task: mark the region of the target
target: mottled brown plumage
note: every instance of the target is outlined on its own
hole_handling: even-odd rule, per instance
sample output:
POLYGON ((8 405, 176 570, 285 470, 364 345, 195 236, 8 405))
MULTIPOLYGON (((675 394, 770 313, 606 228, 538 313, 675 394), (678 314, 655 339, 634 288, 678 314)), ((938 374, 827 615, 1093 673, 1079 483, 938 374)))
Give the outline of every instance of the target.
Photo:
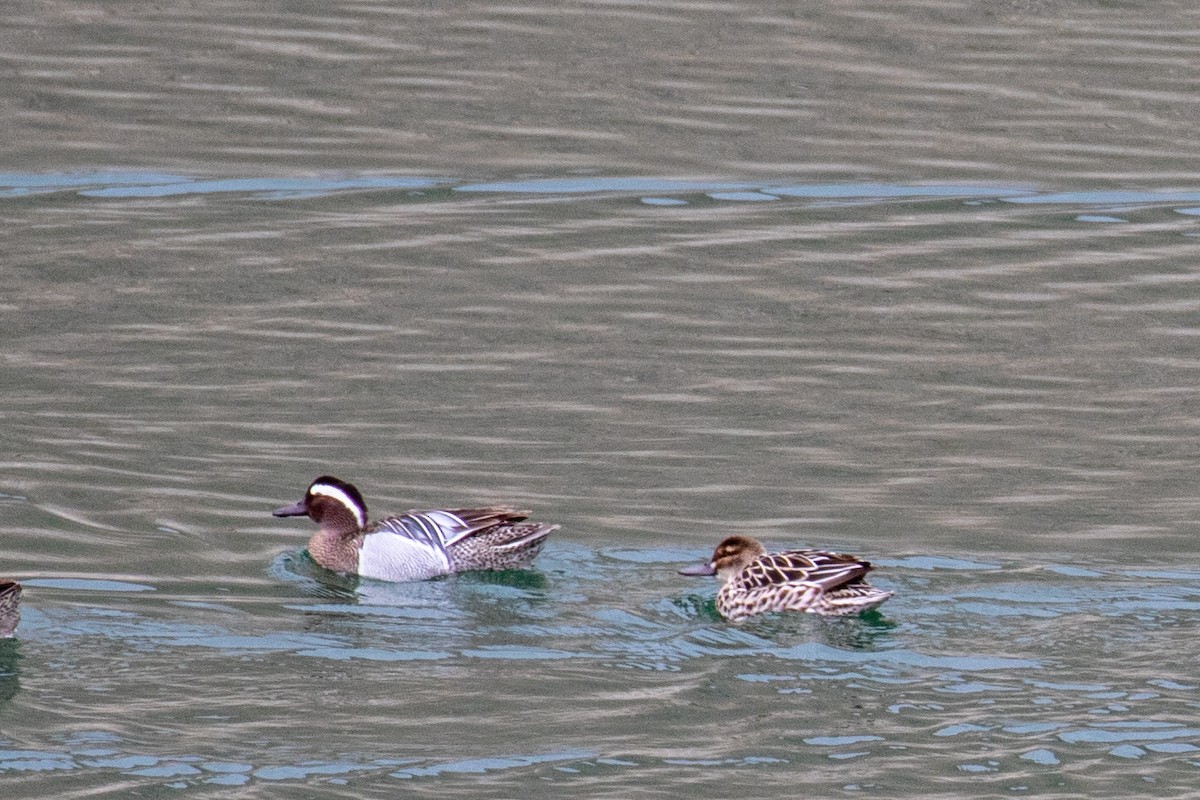
POLYGON ((863 580, 872 564, 850 555, 812 549, 767 553, 761 543, 748 536, 735 535, 725 539, 716 548, 710 561, 680 571, 685 575, 717 575, 723 582, 716 599, 717 612, 731 621, 739 621, 757 614, 781 611, 796 611, 826 615, 846 615, 874 608, 892 596, 892 592, 875 588, 863 580))
POLYGON ((20 618, 19 605, 22 589, 18 582, 10 580, 0 580, 0 638, 8 638, 13 636, 20 618))

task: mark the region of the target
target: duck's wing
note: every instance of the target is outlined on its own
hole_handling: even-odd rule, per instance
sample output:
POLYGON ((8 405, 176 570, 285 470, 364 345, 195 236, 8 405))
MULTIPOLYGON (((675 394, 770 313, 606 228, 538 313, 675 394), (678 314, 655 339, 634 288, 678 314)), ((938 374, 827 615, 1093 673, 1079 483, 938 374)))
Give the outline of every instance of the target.
POLYGON ((530 512, 498 506, 468 509, 440 510, 411 510, 401 515, 377 521, 368 529, 367 534, 385 532, 411 539, 417 543, 441 550, 475 533, 498 525, 516 522, 526 519, 530 512))
POLYGON ((849 555, 819 550, 796 550, 784 552, 764 554, 753 561, 737 578, 747 590, 770 586, 799 583, 807 584, 826 592, 860 581, 871 569, 870 563, 849 555))
POLYGON ((462 520, 468 527, 472 533, 499 525, 520 522, 529 518, 531 512, 526 510, 518 510, 504 506, 487 507, 466 509, 456 509, 449 512, 462 520))

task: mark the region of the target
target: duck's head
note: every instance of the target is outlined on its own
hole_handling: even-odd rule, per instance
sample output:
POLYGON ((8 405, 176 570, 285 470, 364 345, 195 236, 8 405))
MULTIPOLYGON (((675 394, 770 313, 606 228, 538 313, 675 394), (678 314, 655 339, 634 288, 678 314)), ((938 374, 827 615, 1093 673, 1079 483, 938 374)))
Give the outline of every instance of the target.
POLYGON ((695 576, 719 576, 724 583, 739 573, 755 559, 765 553, 765 548, 758 540, 742 535, 733 535, 725 539, 716 547, 710 560, 700 564, 682 568, 680 574, 695 576))
POLYGON ((297 503, 279 508, 272 512, 276 517, 308 516, 324 530, 340 532, 357 532, 367 525, 367 509, 361 493, 354 485, 331 476, 323 476, 316 479, 308 488, 303 498, 297 503))

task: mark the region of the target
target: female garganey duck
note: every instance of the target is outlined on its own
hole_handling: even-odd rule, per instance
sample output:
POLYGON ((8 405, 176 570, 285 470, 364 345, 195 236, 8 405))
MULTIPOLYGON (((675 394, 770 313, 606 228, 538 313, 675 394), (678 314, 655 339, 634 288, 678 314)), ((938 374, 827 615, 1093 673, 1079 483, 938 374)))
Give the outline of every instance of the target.
POLYGON ((768 553, 760 542, 748 536, 735 535, 725 539, 716 548, 710 561, 679 570, 684 575, 717 575, 724 581, 716 597, 716 608, 723 617, 736 622, 756 614, 783 611, 797 611, 825 615, 847 615, 875 608, 892 596, 893 592, 878 589, 865 582, 864 577, 871 568, 870 563, 849 555, 810 549, 768 553))
POLYGON ((275 517, 308 516, 320 526, 307 545, 310 556, 320 565, 333 571, 389 581, 416 581, 467 570, 499 570, 525 567, 539 552, 548 534, 560 526, 525 521, 530 513, 505 507, 445 510, 414 510, 368 524, 366 504, 356 486, 328 475, 319 477, 309 486, 301 502, 274 510, 275 517))
POLYGON ((0 638, 11 638, 20 619, 19 604, 22 588, 18 582, 10 580, 0 580, 0 638))

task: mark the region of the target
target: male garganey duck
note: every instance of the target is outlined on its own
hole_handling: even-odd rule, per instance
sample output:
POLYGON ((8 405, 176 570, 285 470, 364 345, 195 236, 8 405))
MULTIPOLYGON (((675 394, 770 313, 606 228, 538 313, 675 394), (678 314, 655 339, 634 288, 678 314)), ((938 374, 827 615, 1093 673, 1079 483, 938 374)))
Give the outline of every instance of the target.
POLYGON ((14 636, 15 629, 20 619, 19 604, 22 588, 16 581, 0 579, 0 639, 14 636))
POLYGON ((366 504, 356 486, 328 475, 316 478, 298 503, 274 510, 275 517, 308 516, 320 526, 308 542, 308 552, 319 565, 334 571, 388 581, 416 581, 467 570, 498 570, 524 567, 538 554, 548 534, 560 526, 526 521, 529 512, 503 507, 445 510, 414 510, 368 524, 366 504))
POLYGON ((865 583, 864 577, 871 568, 870 563, 849 555, 810 549, 768 553, 760 542, 748 536, 735 535, 725 539, 716 548, 710 561, 681 569, 679 573, 687 575, 717 575, 724 581, 716 597, 716 609, 723 617, 736 622, 756 614, 783 611, 798 611, 823 615, 847 615, 875 608, 894 594, 865 583))

